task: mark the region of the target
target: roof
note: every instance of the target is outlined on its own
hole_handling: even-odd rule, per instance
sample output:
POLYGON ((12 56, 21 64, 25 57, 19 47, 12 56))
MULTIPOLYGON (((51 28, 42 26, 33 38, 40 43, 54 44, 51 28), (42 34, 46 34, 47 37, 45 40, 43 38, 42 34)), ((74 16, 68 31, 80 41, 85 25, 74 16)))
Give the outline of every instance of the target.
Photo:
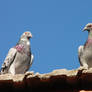
POLYGON ((32 72, 28 72, 24 74, 20 74, 14 75, 8 74, 0 75, 0 89, 1 89, 5 90, 7 87, 7 90, 12 91, 14 90, 15 92, 19 90, 23 90, 35 92, 39 91, 40 92, 45 92, 43 91, 49 92, 47 91, 58 92, 60 91, 65 92, 63 91, 68 92, 70 91, 69 90, 72 90, 72 91, 73 92, 73 90, 87 90, 92 90, 92 69, 88 70, 78 71, 80 70, 71 70, 61 69, 57 69, 59 70, 55 70, 49 73, 43 74, 35 73, 35 74, 32 72), (69 91, 65 91, 66 90, 68 90, 69 91))

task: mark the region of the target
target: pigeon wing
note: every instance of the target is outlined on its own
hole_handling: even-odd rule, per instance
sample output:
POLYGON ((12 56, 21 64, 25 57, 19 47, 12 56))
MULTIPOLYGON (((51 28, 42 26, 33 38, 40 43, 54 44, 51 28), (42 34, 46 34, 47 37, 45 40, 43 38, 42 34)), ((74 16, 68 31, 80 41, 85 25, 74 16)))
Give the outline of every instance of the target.
POLYGON ((31 66, 34 60, 34 56, 35 55, 31 54, 30 66, 31 66))
POLYGON ((15 48, 11 48, 8 53, 8 55, 7 55, 3 64, 1 68, 1 74, 8 73, 8 71, 10 67, 10 66, 13 62, 16 56, 17 50, 15 48))
POLYGON ((79 46, 78 51, 78 55, 81 66, 82 65, 81 61, 82 63, 81 58, 81 57, 83 53, 84 46, 80 45, 82 46, 79 46))

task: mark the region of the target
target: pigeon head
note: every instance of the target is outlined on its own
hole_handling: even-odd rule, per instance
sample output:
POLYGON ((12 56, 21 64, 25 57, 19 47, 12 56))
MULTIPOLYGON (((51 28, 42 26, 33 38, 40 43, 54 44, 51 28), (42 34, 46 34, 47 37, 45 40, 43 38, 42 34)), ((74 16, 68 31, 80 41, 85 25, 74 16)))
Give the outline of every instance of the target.
POLYGON ((32 36, 31 32, 27 31, 28 32, 24 32, 21 37, 22 38, 28 39, 28 40, 33 37, 32 36))
POLYGON ((92 23, 88 23, 84 28, 83 31, 88 31, 89 33, 92 29, 92 23))

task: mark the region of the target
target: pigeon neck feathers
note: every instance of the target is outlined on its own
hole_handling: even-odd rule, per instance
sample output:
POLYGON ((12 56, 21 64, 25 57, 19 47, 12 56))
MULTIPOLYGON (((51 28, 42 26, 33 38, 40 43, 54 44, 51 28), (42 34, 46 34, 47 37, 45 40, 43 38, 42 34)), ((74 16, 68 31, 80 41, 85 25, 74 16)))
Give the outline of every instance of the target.
POLYGON ((30 48, 30 40, 25 37, 21 37, 18 43, 17 42, 17 46, 19 44, 21 44, 30 48))
POLYGON ((91 30, 88 34, 88 39, 85 44, 84 47, 92 47, 92 32, 91 30))
POLYGON ((24 48, 24 46, 22 45, 16 45, 15 48, 16 48, 18 52, 22 52, 24 48))
POLYGON ((25 38, 20 38, 19 42, 17 44, 14 48, 19 52, 22 53, 27 53, 25 54, 30 55, 29 51, 30 53, 30 40, 25 38))
POLYGON ((92 30, 88 32, 88 39, 92 39, 92 30))

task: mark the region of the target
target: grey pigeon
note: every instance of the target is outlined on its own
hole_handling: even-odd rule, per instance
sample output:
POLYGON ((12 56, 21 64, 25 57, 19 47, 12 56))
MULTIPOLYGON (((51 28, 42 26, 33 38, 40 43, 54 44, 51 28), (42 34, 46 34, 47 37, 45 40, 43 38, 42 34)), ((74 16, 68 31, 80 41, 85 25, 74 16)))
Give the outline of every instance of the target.
POLYGON ((33 59, 34 58, 33 55, 30 50, 31 50, 30 45, 30 38, 32 38, 32 34, 29 32, 24 32, 20 38, 19 42, 15 45, 17 46, 15 46, 9 50, 8 55, 7 55, 3 64, 1 68, 1 74, 4 74, 9 73, 14 75, 17 74, 23 74, 27 71, 28 71, 31 65, 32 65, 33 59))
POLYGON ((80 64, 80 68, 78 69, 87 69, 92 68, 92 23, 88 23, 84 28, 83 31, 88 31, 88 38, 85 44, 84 45, 79 47, 78 49, 78 53, 80 64))

